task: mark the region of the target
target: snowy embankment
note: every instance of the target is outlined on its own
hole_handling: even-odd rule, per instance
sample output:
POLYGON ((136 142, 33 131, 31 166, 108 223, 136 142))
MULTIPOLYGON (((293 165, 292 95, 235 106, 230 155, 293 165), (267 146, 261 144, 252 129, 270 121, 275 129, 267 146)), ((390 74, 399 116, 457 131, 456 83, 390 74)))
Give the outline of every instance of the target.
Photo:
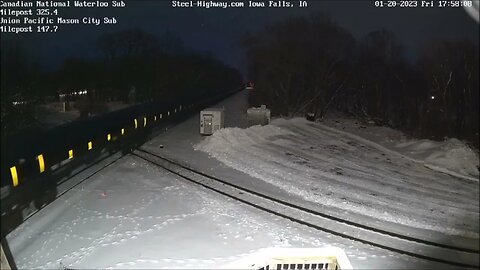
POLYGON ((478 155, 471 149, 462 142, 456 139, 449 139, 442 142, 436 142, 429 140, 423 140, 406 142, 397 144, 396 147, 398 151, 421 162, 426 166, 432 169, 447 173, 456 176, 478 181, 479 173, 478 166, 479 162, 478 155))
POLYGON ((479 197, 478 181, 473 181, 478 158, 470 149, 446 142, 443 148, 435 149, 432 142, 427 149, 426 143, 418 142, 407 143, 391 136, 392 130, 382 130, 377 127, 374 133, 377 139, 391 137, 386 144, 365 135, 372 131, 368 126, 356 127, 364 131, 356 135, 349 131, 353 126, 337 129, 327 124, 313 123, 300 118, 290 120, 278 119, 267 126, 256 126, 245 129, 227 128, 219 131, 195 146, 195 149, 206 152, 228 166, 279 187, 306 200, 336 209, 340 212, 349 212, 376 220, 389 222, 450 235, 478 239, 479 197), (450 174, 445 174, 426 167, 425 164, 431 164, 439 167, 447 163, 450 174), (450 175, 467 173, 471 175, 458 178, 450 175), (419 159, 423 156, 425 161, 419 159))
POLYGON ((349 133, 353 136, 357 136, 375 144, 379 147, 393 151, 415 162, 421 163, 428 168, 449 174, 453 176, 465 178, 475 181, 479 181, 479 157, 478 153, 459 140, 452 138, 441 141, 434 141, 426 139, 417 140, 409 138, 399 131, 387 127, 365 124, 351 118, 347 118, 336 115, 332 117, 325 119, 324 124, 342 131, 349 133))

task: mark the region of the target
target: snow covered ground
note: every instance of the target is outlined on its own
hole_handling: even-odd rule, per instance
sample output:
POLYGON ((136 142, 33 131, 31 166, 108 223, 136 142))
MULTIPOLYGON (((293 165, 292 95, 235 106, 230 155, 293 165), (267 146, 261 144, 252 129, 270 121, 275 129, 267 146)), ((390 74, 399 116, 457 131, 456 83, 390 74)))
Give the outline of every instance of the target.
POLYGON ((334 208, 339 212, 347 211, 373 218, 423 229, 436 231, 452 235, 478 239, 478 195, 478 181, 459 179, 434 171, 398 155, 382 151, 349 135, 318 123, 312 123, 300 118, 288 120, 278 119, 268 126, 254 126, 247 129, 231 128, 218 131, 211 137, 196 145, 196 149, 205 151, 227 165, 311 201, 334 208))
POLYGON ((479 158, 478 151, 474 151, 464 143, 456 139, 452 138, 441 141, 434 141, 426 139, 411 139, 401 132, 387 127, 378 126, 363 122, 363 123, 356 119, 345 117, 337 113, 333 113, 328 115, 322 123, 326 125, 351 134, 375 143, 379 146, 383 146, 387 151, 390 150, 402 155, 413 161, 423 164, 429 168, 459 177, 478 181, 479 175, 479 158))
MULTIPOLYGON (((448 269, 452 267, 393 253, 367 245, 334 236, 276 217, 186 182, 134 156, 126 156, 65 194, 30 218, 7 237, 13 255, 19 268, 57 268, 62 265, 74 268, 219 268, 264 248, 275 247, 316 247, 335 246, 344 249, 354 268, 384 269, 439 268, 448 269)), ((237 184, 321 210, 380 226, 400 224, 404 230, 414 235, 419 232, 426 237, 444 236, 448 239, 472 240, 478 246, 478 182, 433 171, 418 163, 384 151, 331 129, 325 125, 307 122, 301 119, 277 120, 270 126, 246 128, 245 110, 247 91, 243 91, 219 104, 227 109, 226 125, 230 127, 207 137, 199 136, 198 114, 183 123, 164 130, 142 147, 187 163, 194 167, 237 184)))
POLYGON ((318 232, 242 205, 213 193, 185 182, 137 158, 128 156, 113 167, 109 167, 93 180, 78 186, 33 217, 8 237, 9 242, 17 264, 21 269, 44 268, 58 268, 60 264, 74 268, 207 268, 214 268, 235 261, 260 249, 268 247, 314 247, 335 246, 345 249, 347 254, 357 267, 368 267, 371 259, 377 264, 390 268, 417 263, 409 258, 318 232))

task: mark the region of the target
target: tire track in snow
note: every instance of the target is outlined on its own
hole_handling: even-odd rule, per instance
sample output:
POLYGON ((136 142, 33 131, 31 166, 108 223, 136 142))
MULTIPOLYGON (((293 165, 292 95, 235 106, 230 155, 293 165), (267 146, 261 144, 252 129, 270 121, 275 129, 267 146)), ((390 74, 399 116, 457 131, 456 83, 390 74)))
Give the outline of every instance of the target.
MULTIPOLYGON (((223 147, 216 147, 212 146, 208 152, 228 166, 269 182, 293 194, 308 195, 312 193, 308 187, 309 183, 304 183, 304 189, 297 188, 303 183, 295 180, 295 175, 314 174, 304 167, 300 167, 292 162, 287 163, 277 157, 285 155, 282 151, 275 147, 266 151, 259 151, 259 148, 275 143, 272 137, 264 136, 254 133, 247 133, 249 137, 244 137, 241 130, 234 130, 235 136, 225 136, 225 143, 219 143, 223 147)), ((398 222, 398 216, 407 221, 412 218, 412 213, 417 215, 417 220, 422 220, 423 227, 444 233, 448 231, 454 235, 467 233, 464 229, 464 223, 473 224, 465 220, 450 229, 445 228, 445 218, 455 216, 455 210, 461 209, 465 214, 469 210, 473 221, 478 214, 475 208, 478 201, 452 195, 447 197, 441 191, 429 195, 424 187, 424 193, 419 193, 414 189, 398 186, 405 189, 404 193, 396 192, 397 196, 386 201, 382 204, 391 207, 397 205, 396 210, 391 217, 394 222, 398 222), (404 195, 403 204, 398 205, 399 199, 404 195), (432 197, 434 204, 428 201, 427 197, 432 197), (437 220, 436 225, 432 226, 432 220, 437 220), (443 205, 448 205, 449 209, 444 209, 443 205), (418 203, 412 206, 412 201, 418 203), (420 210, 420 215, 414 212, 420 210), (462 232, 456 232, 459 228, 462 232)), ((345 193, 345 183, 337 180, 337 192, 347 199, 349 194, 345 193)), ((288 131, 271 131, 276 138, 283 136, 288 137, 295 132, 288 129, 288 131)), ((381 183, 379 187, 363 190, 376 192, 380 187, 392 184, 388 182, 377 181, 381 183)), ((478 229, 470 228, 468 231, 471 236, 478 239, 478 229)), ((361 205, 374 203, 380 198, 374 198, 369 202, 352 202, 361 205)), ((383 211, 370 215, 381 218, 386 216, 383 211)), ((343 206, 342 200, 337 199, 330 204, 343 206)), ((327 162, 334 164, 335 157, 327 157, 327 162)), ((459 218, 447 218, 452 223, 458 222, 459 218)), ((353 189, 350 193, 358 196, 358 190, 353 189)), ((360 187, 369 182, 362 183, 352 183, 360 187)), ((378 179, 388 179, 388 175, 385 174, 378 179)), ((320 177, 331 178, 331 173, 320 177)), ((316 202, 325 203, 325 201, 315 199, 316 202)), ((298 144, 293 147, 299 149, 298 144)), ((443 178, 448 177, 442 174, 443 178)), ((311 178, 310 183, 314 183, 311 178)), ((427 172, 432 172, 426 169, 427 172)))
POLYGON ((460 174, 452 171, 445 168, 441 168, 437 166, 430 164, 424 162, 401 154, 401 153, 391 150, 381 145, 371 141, 365 139, 359 136, 333 128, 327 126, 319 123, 318 124, 321 128, 344 135, 380 150, 380 151, 387 152, 393 155, 399 156, 409 160, 420 164, 434 171, 447 174, 461 179, 466 180, 472 181, 478 183, 480 179, 460 174))
MULTIPOLYGON (((304 137, 326 136, 337 142, 348 144, 349 141, 356 140, 358 141, 360 146, 364 146, 366 140, 355 135, 351 135, 354 137, 349 137, 348 133, 327 127, 327 130, 321 128, 326 126, 316 123, 304 123, 300 124, 293 121, 292 125, 311 136, 304 135, 304 137), (339 134, 342 137, 346 137, 349 139, 340 139, 339 134), (335 130, 340 132, 342 133, 335 133, 335 130), (357 137, 361 139, 359 142, 357 137)), ((429 185, 433 182, 438 183, 440 187, 447 186, 446 192, 452 192, 452 190, 456 190, 455 181, 452 181, 452 178, 442 172, 435 171, 433 174, 428 174, 420 172, 411 168, 404 168, 406 173, 411 177, 407 179, 415 179, 415 181, 422 181, 429 185), (416 172, 417 174, 409 175, 416 172)), ((406 160, 418 165, 422 168, 426 168, 423 163, 419 163, 414 160, 412 160, 405 156, 372 142, 368 141, 372 150, 375 149, 382 153, 384 158, 386 157, 385 153, 388 154, 394 153, 393 157, 398 158, 400 162, 383 164, 388 168, 393 164, 402 164, 401 160, 406 160), (384 149, 389 150, 385 152, 384 149)), ((469 181, 462 181, 467 188, 463 188, 460 190, 471 190, 471 188, 479 188, 477 183, 469 181)), ((279 125, 290 130, 293 128, 287 125, 279 125)), ((374 170, 381 170, 384 168, 371 168, 374 170)), ((357 159, 361 160, 362 156, 358 156, 357 159)), ((472 193, 470 192, 464 194, 469 195, 472 193)), ((361 150, 367 150, 365 147, 361 150)), ((386 171, 387 173, 391 173, 391 171, 386 171)), ((455 179, 459 181, 463 179, 455 179)), ((361 151, 357 153, 362 153, 361 151)))
POLYGON ((343 220, 291 204, 278 199, 269 197, 254 191, 246 189, 217 178, 210 176, 172 160, 144 150, 140 149, 132 154, 157 166, 177 175, 193 183, 206 188, 264 211, 319 230, 356 241, 414 257, 458 266, 469 267, 477 267, 478 261, 478 250, 475 251, 447 245, 431 242, 372 228, 364 225, 352 223, 351 221, 343 220), (381 234, 390 235, 394 237, 387 240, 390 244, 396 238, 401 241, 409 247, 408 251, 397 247, 387 246, 384 244, 386 239, 378 238, 381 234), (338 226, 350 226, 365 229, 354 233, 345 227, 342 227, 343 234, 331 229, 332 225, 339 230, 338 226), (445 252, 452 255, 455 258, 462 258, 468 262, 451 261, 443 257, 445 252), (303 217, 301 219, 296 215, 291 216, 290 210, 301 212, 295 212, 303 217), (376 237, 372 235, 366 239, 359 235, 374 233, 376 237), (313 217, 322 219, 314 223, 308 220, 313 217), (373 238, 379 240, 382 244, 374 242, 373 238), (313 215, 313 216, 299 214, 302 212, 313 215), (337 224, 327 225, 329 221, 337 224), (415 247, 415 245, 420 245, 424 247, 415 247), (417 251, 412 252, 412 248, 417 251), (322 224, 322 226, 318 225, 313 224, 322 224), (431 250, 433 247, 436 251, 431 250))

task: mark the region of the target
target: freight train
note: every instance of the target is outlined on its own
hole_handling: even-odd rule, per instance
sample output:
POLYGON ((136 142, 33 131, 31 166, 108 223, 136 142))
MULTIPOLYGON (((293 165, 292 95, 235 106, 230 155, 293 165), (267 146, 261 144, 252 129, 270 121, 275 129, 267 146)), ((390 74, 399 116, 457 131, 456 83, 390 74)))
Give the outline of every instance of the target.
POLYGON ((94 117, 75 121, 44 131, 31 131, 18 134, 13 137, 2 139, 1 168, 1 201, 2 221, 1 228, 2 238, 17 226, 23 222, 23 210, 33 206, 38 209, 54 200, 57 195, 57 185, 67 179, 81 167, 86 167, 111 154, 118 151, 125 153, 143 143, 150 132, 156 128, 174 124, 196 112, 200 109, 217 102, 237 92, 242 89, 236 89, 209 97, 186 97, 160 101, 144 103, 94 117))

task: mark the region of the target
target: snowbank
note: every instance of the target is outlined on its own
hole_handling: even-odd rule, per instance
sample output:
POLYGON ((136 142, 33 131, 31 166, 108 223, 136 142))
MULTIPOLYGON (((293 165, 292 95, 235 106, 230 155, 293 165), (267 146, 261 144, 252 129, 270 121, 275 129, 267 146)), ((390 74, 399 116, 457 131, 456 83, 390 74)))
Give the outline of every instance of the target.
POLYGON ((393 151, 412 161, 420 163, 428 168, 457 177, 477 181, 479 177, 479 157, 478 153, 470 148, 464 143, 457 139, 448 139, 444 141, 434 141, 426 139, 418 140, 410 138, 401 132, 388 127, 373 125, 362 123, 358 120, 353 118, 349 118, 338 114, 333 114, 325 119, 322 124, 336 129, 341 133, 345 132, 358 139, 360 138, 366 140, 365 143, 378 145, 375 147, 388 151, 393 151))
POLYGON ((417 160, 423 161, 426 166, 439 170, 446 169, 464 176, 471 176, 478 179, 479 175, 479 157, 477 153, 470 148, 464 143, 456 139, 449 139, 441 142, 437 142, 429 140, 414 140, 407 142, 399 143, 395 146, 398 151, 417 160))
POLYGON ((228 166, 281 189, 306 201, 317 203, 333 213, 347 214, 353 213, 369 220, 376 220, 418 229, 438 232, 450 235, 478 239, 478 179, 470 175, 477 173, 478 156, 460 141, 452 140, 442 143, 430 141, 415 141, 405 142, 405 137, 397 131, 342 121, 336 122, 339 126, 332 127, 325 124, 309 122, 301 118, 295 118, 290 120, 276 119, 268 126, 254 126, 246 129, 232 128, 222 129, 195 145, 193 149, 205 152, 228 166), (373 134, 370 128, 376 129, 373 134))
MULTIPOLYGON (((227 154, 237 146, 257 144, 256 143, 269 141, 272 137, 284 135, 293 135, 293 133, 274 125, 268 125, 264 126, 256 125, 245 129, 237 128, 226 128, 218 130, 211 136, 206 138, 198 144, 194 145, 194 149, 197 150, 209 153, 214 153, 212 152, 227 154)), ((274 122, 278 124, 282 123, 286 123, 286 120, 278 119, 274 122)))

